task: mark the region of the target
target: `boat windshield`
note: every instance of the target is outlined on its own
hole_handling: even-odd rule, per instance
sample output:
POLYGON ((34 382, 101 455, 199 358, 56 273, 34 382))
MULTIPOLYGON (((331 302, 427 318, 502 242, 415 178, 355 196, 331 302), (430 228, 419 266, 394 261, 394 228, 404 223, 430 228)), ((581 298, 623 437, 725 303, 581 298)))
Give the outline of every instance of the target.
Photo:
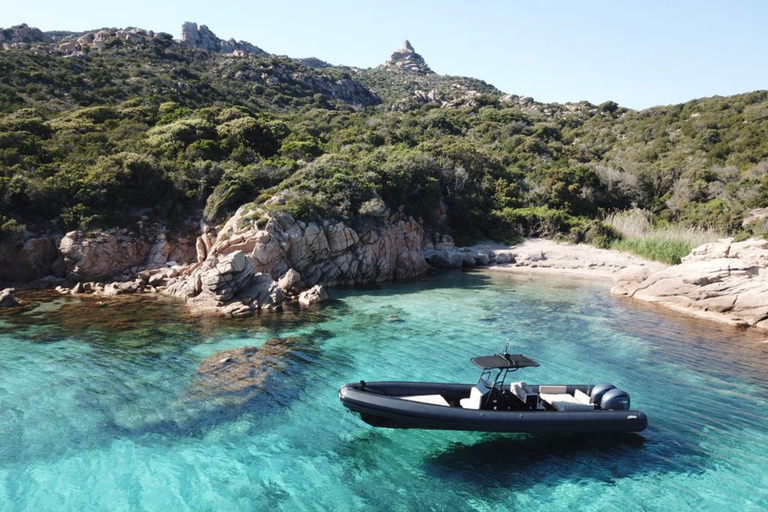
POLYGON ((525 367, 537 367, 540 365, 530 358, 521 354, 510 354, 505 351, 504 353, 487 356, 482 356, 470 359, 474 364, 483 370, 477 385, 478 389, 487 388, 492 388, 503 389, 508 372, 509 373, 525 367), (495 378, 492 378, 495 372, 495 378))

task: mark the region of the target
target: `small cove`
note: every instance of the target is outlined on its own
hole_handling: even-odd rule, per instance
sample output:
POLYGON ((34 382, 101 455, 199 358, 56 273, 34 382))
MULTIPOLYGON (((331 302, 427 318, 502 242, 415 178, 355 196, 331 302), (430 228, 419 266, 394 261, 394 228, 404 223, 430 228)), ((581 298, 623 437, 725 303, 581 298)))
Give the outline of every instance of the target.
POLYGON ((245 320, 195 319, 185 315, 177 302, 151 298, 125 302, 58 298, 36 309, 0 317, 0 510, 423 510, 764 510, 768 505, 768 401, 768 348, 763 335, 687 318, 652 306, 609 296, 607 282, 524 274, 504 275, 452 272, 415 282, 333 292, 336 301, 318 310, 267 315, 245 320), (335 395, 340 384, 361 379, 473 381, 478 377, 468 358, 500 350, 508 339, 513 350, 529 354, 542 365, 521 376, 529 382, 610 381, 631 392, 633 405, 649 414, 650 427, 639 436, 539 436, 373 429, 345 412, 335 395), (236 405, 211 397, 190 397, 199 363, 218 351, 245 345, 259 346, 272 337, 297 337, 297 345, 261 392, 236 405))

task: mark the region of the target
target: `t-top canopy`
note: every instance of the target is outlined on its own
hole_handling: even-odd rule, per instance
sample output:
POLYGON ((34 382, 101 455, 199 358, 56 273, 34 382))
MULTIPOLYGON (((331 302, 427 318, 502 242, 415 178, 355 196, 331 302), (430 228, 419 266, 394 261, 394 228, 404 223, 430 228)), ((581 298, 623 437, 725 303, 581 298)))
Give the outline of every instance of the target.
POLYGON ((511 354, 506 353, 502 354, 497 354, 490 356, 482 356, 470 359, 475 365, 484 370, 493 369, 516 368, 533 367, 537 367, 540 365, 526 356, 521 354, 511 354))

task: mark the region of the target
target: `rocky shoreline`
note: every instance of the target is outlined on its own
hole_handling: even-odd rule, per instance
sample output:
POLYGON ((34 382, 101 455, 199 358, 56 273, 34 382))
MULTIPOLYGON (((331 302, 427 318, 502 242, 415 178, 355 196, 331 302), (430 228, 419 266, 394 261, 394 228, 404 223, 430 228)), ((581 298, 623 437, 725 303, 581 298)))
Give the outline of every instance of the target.
MULTIPOLYGON (((430 268, 483 269, 494 272, 545 273, 614 281, 613 294, 655 303, 687 314, 738 326, 768 330, 768 240, 733 241, 728 239, 698 247, 679 265, 668 266, 631 255, 580 244, 570 244, 531 238, 513 246, 489 243, 458 249, 448 235, 432 240, 414 219, 400 214, 389 215, 379 224, 356 230, 340 222, 326 221, 304 223, 286 214, 269 215, 243 206, 218 232, 204 225, 200 234, 171 234, 153 225, 137 231, 115 230, 94 233, 70 232, 59 239, 31 238, 13 250, 27 252, 26 267, 16 272, 23 277, 35 272, 46 274, 27 288, 54 288, 61 293, 109 296, 136 293, 157 293, 184 299, 191 313, 246 317, 262 310, 275 310, 293 302, 303 307, 328 299, 326 287, 347 286, 411 279, 426 274, 430 268)), ((18 307, 17 292, 10 288, 1 291, 3 307, 18 307)), ((11 260, 4 268, 14 268, 11 260)))
POLYGON ((658 304, 683 313, 739 327, 752 327, 762 330, 768 330, 768 240, 750 240, 735 242, 731 239, 725 239, 715 243, 705 244, 695 249, 677 265, 655 272, 649 272, 647 268, 631 266, 617 273, 612 293, 658 304))

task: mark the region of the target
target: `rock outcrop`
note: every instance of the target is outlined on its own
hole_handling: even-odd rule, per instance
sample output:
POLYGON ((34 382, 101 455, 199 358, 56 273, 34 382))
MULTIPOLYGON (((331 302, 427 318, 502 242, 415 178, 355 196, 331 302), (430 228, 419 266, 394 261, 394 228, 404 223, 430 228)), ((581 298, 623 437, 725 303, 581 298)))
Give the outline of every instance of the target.
POLYGON ((145 233, 136 233, 123 229, 97 232, 87 232, 80 230, 69 232, 60 240, 59 249, 62 256, 66 274, 78 280, 93 281, 115 278, 127 272, 137 273, 139 268, 160 268, 169 264, 195 262, 195 247, 188 237, 172 237, 161 231, 148 229, 145 233))
POLYGON ((399 72, 419 74, 423 75, 435 73, 429 67, 424 59, 420 54, 416 53, 410 42, 405 40, 401 48, 393 53, 390 58, 382 67, 382 68, 399 72))
POLYGON ((252 44, 245 41, 236 41, 231 38, 228 40, 223 40, 219 38, 205 25, 198 25, 192 22, 185 22, 182 26, 181 41, 187 45, 206 50, 215 52, 228 54, 235 53, 245 54, 266 55, 265 51, 252 44))
POLYGON ((186 298, 193 310, 238 315, 249 314, 257 310, 277 308, 280 301, 318 284, 326 286, 353 285, 407 279, 423 274, 429 268, 421 255, 425 233, 413 219, 395 216, 387 219, 386 224, 359 232, 340 222, 326 221, 304 223, 285 213, 274 215, 264 224, 246 220, 254 215, 243 207, 223 227, 204 261, 188 268, 169 283, 165 293, 186 298))
POLYGON ((155 39, 170 39, 171 35, 135 28, 124 29, 110 28, 104 28, 98 31, 76 34, 72 34, 61 37, 53 37, 35 28, 31 28, 24 24, 0 31, 0 47, 7 50, 12 49, 33 49, 39 52, 48 53, 56 53, 76 57, 87 58, 86 51, 95 50, 101 50, 111 45, 127 43, 137 44, 155 39))
POLYGON ((14 26, 7 29, 0 30, 0 45, 6 49, 15 48, 26 48, 28 45, 38 43, 53 43, 52 38, 36 28, 30 27, 26 24, 14 26))
POLYGON ((323 286, 319 285, 315 285, 311 288, 301 293, 298 298, 299 304, 304 307, 308 307, 316 303, 322 302, 328 299, 328 295, 323 286))
POLYGON ((729 238, 716 243, 706 244, 695 249, 677 265, 656 272, 630 267, 619 273, 616 277, 612 293, 663 305, 682 312, 708 318, 738 326, 752 326, 762 329, 768 329, 768 240, 749 240, 735 243, 729 238))
POLYGON ((8 288, 6 289, 0 290, 0 308, 11 307, 19 306, 20 304, 17 299, 13 296, 14 288, 8 288))

